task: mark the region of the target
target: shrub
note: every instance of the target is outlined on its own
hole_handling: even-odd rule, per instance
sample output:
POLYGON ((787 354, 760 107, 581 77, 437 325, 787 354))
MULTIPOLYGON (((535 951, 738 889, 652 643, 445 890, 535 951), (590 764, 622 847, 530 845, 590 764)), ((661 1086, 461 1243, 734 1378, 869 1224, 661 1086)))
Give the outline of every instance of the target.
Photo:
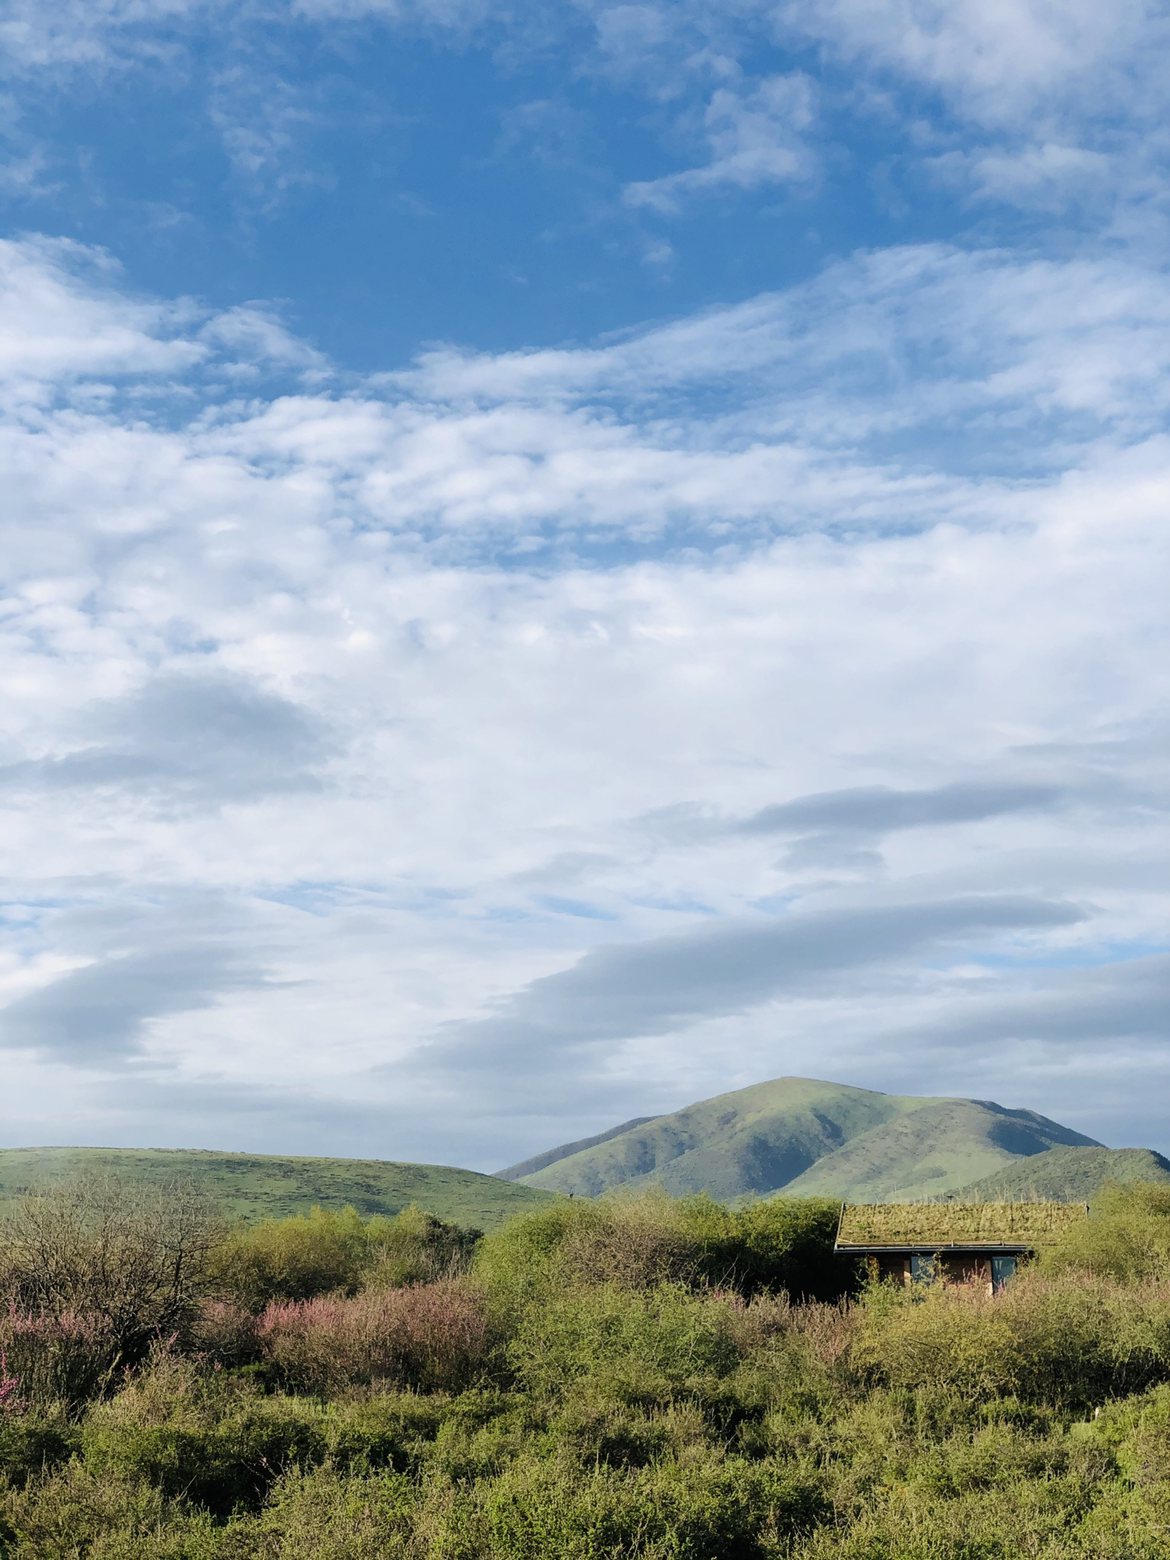
POLYGON ((85 1467, 99 1479, 144 1483, 170 1497, 181 1497, 221 1518, 240 1508, 258 1509, 275 1480, 290 1467, 312 1466, 324 1460, 326 1444, 318 1413, 308 1404, 277 1398, 260 1399, 237 1406, 217 1421, 202 1424, 183 1418, 167 1423, 136 1423, 127 1416, 119 1420, 99 1419, 85 1427, 82 1441, 85 1467))
POLYGON ((257 1333, 257 1319, 251 1311, 228 1300, 204 1300, 193 1322, 190 1337, 191 1347, 211 1362, 222 1367, 238 1367, 257 1361, 260 1349, 257 1333))
POLYGON ((827 1199, 776 1199, 732 1213, 705 1194, 680 1200, 653 1192, 637 1195, 619 1194, 597 1200, 566 1200, 512 1221, 482 1242, 476 1257, 476 1271, 496 1294, 520 1304, 546 1289, 570 1283, 617 1284, 636 1289, 671 1282, 700 1287, 732 1288, 746 1295, 783 1290, 795 1296, 833 1300, 857 1287, 856 1263, 833 1254, 838 1205, 827 1199))
POLYGON ((523 1386, 538 1393, 556 1395, 586 1378, 604 1382, 612 1395, 631 1402, 664 1403, 678 1393, 702 1389, 703 1384, 730 1374, 741 1361, 728 1312, 717 1300, 693 1295, 680 1285, 662 1285, 648 1291, 631 1290, 612 1284, 598 1288, 578 1286, 529 1311, 506 1353, 523 1386))
POLYGON ((375 1557, 426 1554, 425 1548, 414 1549, 410 1543, 422 1497, 415 1481, 391 1472, 345 1478, 331 1467, 294 1471, 283 1478, 259 1524, 257 1548, 252 1553, 308 1560, 371 1560, 375 1557))
POLYGON ((309 1215, 267 1220, 233 1234, 216 1249, 211 1266, 211 1278, 219 1297, 247 1310, 258 1311, 271 1300, 300 1300, 335 1291, 355 1292, 367 1259, 367 1229, 364 1221, 352 1207, 336 1213, 315 1207, 309 1215))
POLYGON ((178 1184, 159 1191, 111 1177, 90 1176, 26 1198, 15 1216, 0 1227, 0 1292, 16 1316, 50 1318, 76 1329, 80 1317, 114 1342, 114 1364, 134 1363, 145 1356, 156 1336, 188 1331, 206 1275, 208 1258, 220 1234, 205 1199, 178 1184))
POLYGON ((489 1343, 486 1314, 480 1292, 465 1280, 447 1280, 436 1283, 380 1292, 368 1291, 352 1298, 324 1298, 298 1303, 272 1303, 259 1320, 258 1335, 263 1353, 286 1384, 298 1390, 327 1393, 362 1384, 380 1383, 423 1390, 457 1390, 472 1380, 487 1356, 489 1343))
POLYGON ((793 1298, 831 1302, 858 1289, 859 1283, 856 1259, 839 1256, 833 1252, 840 1205, 830 1198, 774 1198, 750 1205, 734 1215, 734 1241, 725 1254, 731 1259, 727 1283, 749 1295, 765 1291, 784 1291, 793 1298))
POLYGON ((23 1404, 44 1408, 60 1403, 76 1407, 108 1386, 124 1356, 120 1341, 105 1317, 61 1311, 30 1315, 19 1312, 13 1305, 0 1319, 0 1346, 8 1379, 15 1383, 14 1394, 23 1404))
POLYGON ((105 1475, 98 1477, 77 1463, 69 1463, 43 1482, 32 1481, 22 1490, 0 1491, 0 1533, 9 1525, 11 1560, 158 1560, 216 1560, 226 1553, 208 1515, 184 1510, 156 1488, 135 1480, 125 1481, 105 1475))
POLYGON ((938 1286, 917 1297, 894 1291, 871 1294, 851 1358, 857 1367, 895 1385, 915 1387, 934 1383, 976 1397, 1019 1395, 1035 1401, 1081 1406, 1100 1402, 1111 1395, 1139 1390, 1170 1375, 1170 1288, 1154 1284, 1124 1287, 1111 1280, 1084 1275, 1056 1281, 1032 1273, 1021 1277, 1002 1295, 989 1298, 979 1286, 938 1286))
POLYGON ((76 1447, 77 1437, 60 1424, 41 1422, 29 1416, 16 1421, 0 1422, 0 1475, 6 1484, 21 1488, 33 1477, 42 1475, 67 1460, 76 1447))
POLYGON ((351 1206, 337 1212, 314 1208, 309 1215, 267 1220, 230 1236, 215 1251, 211 1265, 214 1286, 220 1299, 256 1313, 272 1300, 299 1301, 327 1294, 353 1295, 363 1286, 383 1289, 455 1276, 467 1269, 480 1232, 447 1224, 411 1205, 393 1218, 375 1216, 364 1220, 351 1206))
POLYGON ((1080 1221, 1060 1241, 1045 1251, 1040 1265, 1045 1273, 1087 1272, 1125 1282, 1152 1279, 1170 1280, 1170 1185, 1139 1183, 1107 1183, 1093 1202, 1088 1219, 1080 1221))
POLYGON ((321 1425, 326 1436, 328 1461, 335 1469, 363 1474, 382 1471, 417 1472, 430 1452, 450 1405, 445 1397, 396 1391, 333 1405, 321 1425))
POLYGON ((682 1469, 675 1465, 623 1470, 605 1467, 572 1472, 548 1463, 521 1461, 499 1477, 452 1504, 444 1525, 440 1552, 454 1556, 490 1555, 496 1560, 669 1560, 747 1560, 775 1552, 777 1537, 787 1538, 815 1520, 824 1506, 817 1480, 778 1474, 739 1460, 708 1458, 682 1469))

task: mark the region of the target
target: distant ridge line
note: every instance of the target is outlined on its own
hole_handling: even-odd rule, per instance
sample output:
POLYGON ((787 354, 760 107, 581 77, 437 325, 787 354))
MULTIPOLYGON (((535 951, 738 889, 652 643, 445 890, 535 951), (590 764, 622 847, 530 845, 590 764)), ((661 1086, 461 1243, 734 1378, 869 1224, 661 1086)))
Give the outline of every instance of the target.
POLYGON ((629 1131, 658 1120, 658 1115, 633 1118, 604 1132, 545 1151, 521 1162, 493 1173, 499 1179, 515 1181, 544 1169, 557 1162, 574 1154, 605 1143, 629 1131))

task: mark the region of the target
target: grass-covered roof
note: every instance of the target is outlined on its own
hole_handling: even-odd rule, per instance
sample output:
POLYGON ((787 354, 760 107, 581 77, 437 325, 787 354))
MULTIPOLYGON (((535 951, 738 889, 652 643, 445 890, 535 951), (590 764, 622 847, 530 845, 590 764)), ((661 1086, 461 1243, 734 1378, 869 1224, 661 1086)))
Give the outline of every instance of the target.
POLYGON ((860 1247, 933 1245, 938 1246, 1041 1244, 1055 1240, 1087 1215, 1084 1205, 1033 1201, 1029 1202, 844 1205, 837 1236, 839 1245, 860 1247))

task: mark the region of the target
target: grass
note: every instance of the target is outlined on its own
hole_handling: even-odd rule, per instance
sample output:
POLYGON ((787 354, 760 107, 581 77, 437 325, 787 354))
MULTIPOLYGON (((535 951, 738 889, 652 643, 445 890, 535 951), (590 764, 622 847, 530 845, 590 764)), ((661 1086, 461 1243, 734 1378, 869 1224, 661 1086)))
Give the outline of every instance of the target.
POLYGON ((210 1195, 230 1220, 247 1223, 308 1213, 313 1206, 339 1210, 351 1205, 361 1213, 393 1215, 413 1203, 446 1222, 492 1230, 513 1215, 545 1205, 551 1200, 547 1192, 458 1168, 374 1160, 259 1155, 183 1150, 78 1148, 23 1148, 0 1150, 0 1217, 31 1191, 81 1174, 96 1175, 111 1173, 145 1186, 163 1186, 176 1181, 191 1182, 210 1195))
POLYGON ((994 1203, 878 1204, 845 1206, 842 1210, 837 1240, 841 1246, 917 1245, 935 1243, 940 1247, 970 1242, 994 1244, 1026 1243, 1031 1246, 1043 1246, 1057 1241, 1088 1216, 1085 1205, 1050 1202, 998 1202, 994 1203))

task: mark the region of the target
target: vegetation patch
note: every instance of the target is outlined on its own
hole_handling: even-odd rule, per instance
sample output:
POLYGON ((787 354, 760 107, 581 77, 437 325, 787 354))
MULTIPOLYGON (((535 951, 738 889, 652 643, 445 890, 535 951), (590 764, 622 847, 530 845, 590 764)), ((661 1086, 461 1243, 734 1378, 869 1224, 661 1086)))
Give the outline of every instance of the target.
POLYGON ((706 1198, 633 1197, 556 1202, 481 1237, 411 1209, 390 1220, 331 1210, 245 1228, 227 1226, 188 1189, 116 1198, 107 1184, 42 1194, 0 1230, 0 1555, 13 1560, 739 1560, 1165 1560, 1170 1497, 1170 1190, 1149 1184, 1107 1188, 1088 1217, 1065 1225, 1000 1295, 959 1283, 907 1288, 863 1282, 857 1265, 834 1254, 836 1205, 791 1198, 732 1211, 706 1198), (32 1235, 59 1235, 54 1279, 34 1269, 32 1235))

